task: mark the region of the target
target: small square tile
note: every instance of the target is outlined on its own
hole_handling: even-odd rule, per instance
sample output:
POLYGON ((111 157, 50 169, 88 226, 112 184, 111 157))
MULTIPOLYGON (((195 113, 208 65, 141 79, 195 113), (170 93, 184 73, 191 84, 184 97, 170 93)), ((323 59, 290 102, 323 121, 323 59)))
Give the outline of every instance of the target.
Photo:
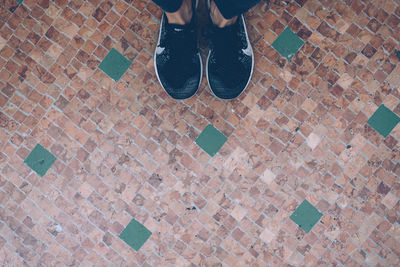
POLYGON ((383 136, 387 137, 393 129, 400 121, 400 117, 398 116, 384 105, 382 104, 376 111, 368 121, 367 123, 379 133, 383 136))
POLYGON ((261 234, 260 236, 261 240, 262 240, 266 243, 270 243, 273 239, 275 237, 274 233, 272 233, 269 229, 265 228, 261 234))
POLYGON ((313 133, 311 133, 307 138, 307 143, 309 147, 313 150, 317 147, 321 140, 319 136, 313 133))
POLYGON ((391 209, 397 204, 398 200, 396 196, 391 193, 388 193, 382 200, 382 204, 383 204, 389 209, 391 209))
POLYGON ((277 176, 268 169, 266 169, 261 176, 261 180, 267 184, 268 185, 270 185, 273 181, 275 178, 277 176))
POLYGON ((39 144, 38 143, 35 147, 25 160, 24 163, 27 165, 39 175, 43 177, 50 168, 57 158, 39 144))
POLYGON ((115 49, 113 47, 111 50, 106 56, 99 66, 100 69, 114 80, 118 81, 130 66, 131 64, 132 63, 115 49))
POLYGON ((284 31, 279 35, 277 39, 273 42, 272 47, 273 47, 279 52, 281 56, 285 57, 290 61, 295 55, 305 42, 299 37, 288 27, 286 27, 284 31))
POLYGON ((121 239, 131 247, 137 251, 139 251, 139 250, 151 235, 152 233, 144 226, 140 223, 134 219, 132 219, 130 223, 127 226, 121 233, 119 236, 121 239))
POLYGON ((319 220, 322 216, 322 213, 321 213, 311 204, 306 200, 304 200, 297 208, 294 212, 290 217, 290 219, 296 223, 301 228, 306 232, 308 233, 312 228, 319 220))
POLYGON ((223 134, 210 124, 202 131, 202 132, 196 140, 195 142, 206 152, 212 157, 217 153, 227 140, 227 138, 223 134))

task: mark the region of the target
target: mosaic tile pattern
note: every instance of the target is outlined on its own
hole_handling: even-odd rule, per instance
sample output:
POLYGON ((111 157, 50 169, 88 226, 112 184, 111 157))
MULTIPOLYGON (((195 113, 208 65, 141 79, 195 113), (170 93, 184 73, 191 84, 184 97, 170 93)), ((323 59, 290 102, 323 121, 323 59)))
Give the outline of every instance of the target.
POLYGON ((384 105, 382 104, 376 111, 368 121, 367 123, 373 128, 381 134, 382 136, 387 137, 393 129, 400 121, 400 117, 398 116, 389 109, 384 105))
MULTIPOLYGON (((189 100, 173 101, 160 87, 155 76, 152 56, 156 44, 161 11, 149 0, 80 1, 76 0, 35 1, 24 0, 22 4, 10 0, 1 2, 0 15, 0 266, 205 266, 399 266, 400 158, 400 123, 385 138, 367 122, 382 104, 400 117, 400 62, 395 51, 400 49, 400 7, 398 1, 349 0, 325 1, 310 0, 272 1, 269 10, 264 0, 246 14, 246 23, 255 55, 254 74, 247 90, 235 101, 223 101, 212 96, 204 76, 198 93, 189 100), (42 178, 23 162, 38 143, 58 158, 42 178), (289 218, 305 198, 323 215, 308 234, 289 218), (153 233, 138 252, 118 237, 133 218, 153 233), (113 80, 98 67, 113 48, 132 63, 118 81, 113 80), (227 141, 213 157, 196 144, 196 139, 210 123, 226 137, 227 141), (288 26, 304 43, 289 62, 272 45, 288 26)), ((200 37, 201 55, 206 58, 208 50, 206 37, 200 37)), ((204 1, 200 1, 199 19, 206 22, 204 1)))
POLYGON ((195 142, 206 152, 212 157, 213 156, 217 153, 227 140, 227 138, 219 131, 213 126, 210 123, 201 133, 198 137, 195 142))
POLYGON ((43 177, 51 166, 52 166, 56 159, 54 156, 39 144, 38 143, 35 147, 25 160, 24 163, 27 165, 39 175, 43 177))
POLYGON ((132 219, 132 220, 127 226, 121 233, 119 236, 122 240, 130 246, 138 252, 143 245, 148 239, 151 235, 151 232, 144 226, 138 222, 134 219, 132 219))

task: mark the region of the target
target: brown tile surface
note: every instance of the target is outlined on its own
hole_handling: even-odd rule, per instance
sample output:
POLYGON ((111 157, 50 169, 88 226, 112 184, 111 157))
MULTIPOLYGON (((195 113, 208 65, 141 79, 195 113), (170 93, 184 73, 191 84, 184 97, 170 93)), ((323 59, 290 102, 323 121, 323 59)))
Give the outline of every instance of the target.
MULTIPOLYGON (((21 6, 10 0, 0 3, 0 259, 3 266, 53 266, 57 265, 104 266, 313 266, 395 266, 400 264, 399 236, 400 188, 400 123, 385 139, 365 123, 382 103, 400 116, 400 65, 394 51, 400 49, 400 4, 393 0, 371 1, 319 1, 315 0, 271 1, 270 10, 263 1, 246 14, 248 28, 255 52, 255 69, 252 81, 244 94, 234 101, 221 101, 213 97, 204 78, 198 94, 186 101, 176 101, 168 97, 158 84, 153 68, 153 53, 157 39, 161 11, 150 1, 24 0, 21 6), (270 46, 287 25, 306 43, 289 64, 270 46), (117 83, 96 68, 113 47, 134 63, 117 83), (229 138, 217 155, 211 158, 193 142, 209 122, 229 138), (305 198, 323 213, 321 221, 307 234, 288 218, 305 198), (133 217, 154 233, 138 253, 126 245, 118 236, 133 217), (58 158, 42 179, 24 164, 24 160, 38 142, 58 158)), ((207 43, 203 35, 200 41, 202 54, 206 55, 207 43)))

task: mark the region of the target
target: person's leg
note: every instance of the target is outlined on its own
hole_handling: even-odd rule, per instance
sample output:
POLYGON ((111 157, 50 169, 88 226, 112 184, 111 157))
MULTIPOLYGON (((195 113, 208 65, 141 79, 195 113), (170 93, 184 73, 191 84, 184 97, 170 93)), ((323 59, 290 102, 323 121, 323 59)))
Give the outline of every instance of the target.
POLYGON ((201 58, 198 52, 196 23, 195 18, 195 6, 196 0, 154 0, 155 3, 161 7, 164 11, 161 19, 159 39, 154 56, 154 62, 156 74, 159 81, 164 90, 172 97, 176 99, 185 99, 190 97, 195 94, 199 87, 201 82, 202 72, 201 58))
POLYGON ((239 15, 244 13, 252 7, 256 5, 261 0, 249 0, 245 1, 239 0, 215 0, 210 2, 210 14, 213 24, 221 28, 231 25, 235 23, 239 15))
POLYGON ((188 24, 191 20, 193 12, 192 8, 192 4, 191 0, 153 0, 153 2, 159 6, 165 13, 167 17, 170 24, 174 24, 183 25, 188 24))
POLYGON ((248 10, 253 7, 261 1, 262 0, 214 0, 216 5, 223 16, 224 18, 228 20, 233 18, 239 15, 244 13, 248 10))
MULTIPOLYGON (((249 9, 257 4, 261 0, 214 0, 217 7, 224 19, 229 20, 239 15, 245 13, 249 9)), ((152 1, 167 13, 165 14, 178 12, 179 9, 182 8, 182 4, 183 0, 154 0, 152 1)), ((190 1, 186 1, 188 5, 181 10, 181 15, 188 15, 186 13, 191 14, 191 9, 189 12, 188 7, 190 10, 191 4, 190 6, 190 1)), ((211 4, 214 5, 214 3, 211 4)))
POLYGON ((227 18, 223 16, 220 10, 217 6, 214 1, 211 1, 210 6, 210 16, 213 24, 220 28, 222 28, 231 25, 235 23, 237 19, 237 16, 232 16, 234 17, 227 18))
POLYGON ((173 13, 171 12, 176 12, 181 7, 183 0, 153 0, 154 3, 160 7, 163 11, 173 13))

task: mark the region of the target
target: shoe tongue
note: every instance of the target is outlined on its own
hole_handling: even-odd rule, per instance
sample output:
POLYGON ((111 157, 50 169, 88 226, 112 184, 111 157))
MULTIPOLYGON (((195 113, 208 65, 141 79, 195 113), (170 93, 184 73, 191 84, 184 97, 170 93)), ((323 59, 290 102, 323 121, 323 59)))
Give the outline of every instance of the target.
POLYGON ((233 24, 222 28, 216 27, 218 26, 213 25, 212 30, 212 34, 211 41, 215 50, 216 50, 215 54, 219 61, 225 63, 230 62, 237 57, 237 54, 240 48, 240 44, 239 39, 237 34, 238 30, 238 22, 233 24))
POLYGON ((214 25, 212 28, 212 35, 215 37, 213 38, 216 43, 223 44, 231 44, 236 43, 237 39, 236 34, 237 36, 237 27, 236 22, 235 24, 227 26, 223 28, 220 28, 214 25))

